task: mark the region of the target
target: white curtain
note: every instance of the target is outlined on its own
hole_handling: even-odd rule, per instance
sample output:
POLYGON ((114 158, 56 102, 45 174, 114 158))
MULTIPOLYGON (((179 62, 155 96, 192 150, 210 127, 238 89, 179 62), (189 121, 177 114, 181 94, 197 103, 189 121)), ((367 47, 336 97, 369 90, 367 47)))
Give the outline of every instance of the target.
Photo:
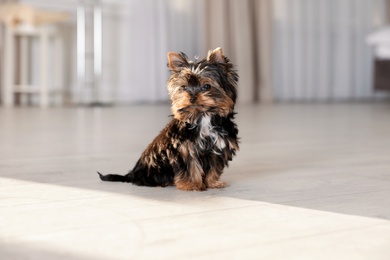
POLYGON ((195 55, 204 56, 208 49, 222 47, 225 53, 237 67, 240 77, 238 102, 246 103, 258 100, 263 101, 270 100, 289 101, 356 100, 380 98, 388 94, 375 92, 372 87, 373 53, 371 47, 366 44, 365 39, 368 34, 386 23, 386 0, 211 0, 164 0, 156 1, 150 0, 140 1, 132 0, 129 6, 131 13, 128 17, 128 35, 124 50, 121 54, 123 71, 116 99, 126 101, 150 101, 167 100, 165 85, 168 74, 166 67, 166 51, 185 51, 192 59, 195 55))
MULTIPOLYGON (((166 65, 166 52, 171 51, 183 51, 191 58, 197 55, 203 57, 210 48, 222 47, 224 52, 237 67, 240 76, 238 101, 244 103, 255 101, 282 100, 323 100, 370 99, 385 96, 372 90, 372 50, 365 42, 366 35, 386 22, 386 8, 390 11, 390 0, 142 0, 103 0, 104 35, 103 40, 103 80, 101 88, 101 101, 118 103, 155 102, 168 100, 165 84, 169 74, 166 65)), ((74 22, 68 25, 66 48, 67 61, 65 80, 71 91, 73 97, 77 96, 75 53, 75 31, 74 22)), ((22 2, 62 9, 75 10, 77 0, 23 0, 22 2)))
POLYGON ((365 37, 376 28, 383 26, 386 21, 386 4, 384 0, 274 0, 273 13, 273 84, 274 96, 276 100, 331 100, 370 99, 383 96, 382 93, 375 93, 372 88, 372 50, 365 42, 365 37))
POLYGON ((122 75, 116 100, 123 101, 151 101, 168 100, 165 84, 168 74, 166 67, 166 52, 171 51, 183 51, 191 58, 197 55, 201 58, 205 56, 208 50, 218 47, 222 47, 224 54, 229 57, 236 66, 240 76, 238 102, 246 103, 262 99, 268 99, 272 98, 270 71, 270 47, 271 34, 269 29, 271 18, 271 0, 175 0, 132 0, 129 6, 130 13, 126 23, 128 28, 126 42, 120 57, 122 61, 122 75))
POLYGON ((207 53, 203 48, 203 35, 201 30, 203 15, 203 1, 183 0, 161 0, 157 1, 153 0, 132 0, 128 2, 128 14, 126 17, 126 23, 123 32, 122 42, 118 56, 120 63, 119 85, 116 92, 115 100, 121 102, 155 102, 168 100, 167 90, 165 84, 168 77, 167 60, 167 51, 185 52, 192 59, 197 55, 203 56, 207 53))

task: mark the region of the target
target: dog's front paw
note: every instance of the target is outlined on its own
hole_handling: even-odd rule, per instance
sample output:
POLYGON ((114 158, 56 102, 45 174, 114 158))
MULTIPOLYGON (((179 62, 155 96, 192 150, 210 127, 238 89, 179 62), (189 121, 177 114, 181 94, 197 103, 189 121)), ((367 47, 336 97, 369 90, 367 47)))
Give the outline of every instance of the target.
POLYGON ((218 188, 216 189, 223 188, 224 188, 228 185, 225 182, 221 181, 217 180, 219 181, 217 181, 210 183, 207 184, 207 188, 218 188))
POLYGON ((201 184, 203 185, 198 184, 188 183, 182 184, 184 183, 176 183, 176 187, 180 190, 189 191, 205 191, 207 189, 205 185, 201 184))

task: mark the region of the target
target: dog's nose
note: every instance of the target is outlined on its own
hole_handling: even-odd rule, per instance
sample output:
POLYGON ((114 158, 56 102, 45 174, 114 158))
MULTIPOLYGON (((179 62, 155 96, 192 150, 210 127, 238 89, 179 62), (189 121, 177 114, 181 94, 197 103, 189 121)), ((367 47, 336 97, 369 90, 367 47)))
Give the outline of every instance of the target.
POLYGON ((191 103, 195 103, 196 99, 196 97, 191 97, 190 100, 191 103))

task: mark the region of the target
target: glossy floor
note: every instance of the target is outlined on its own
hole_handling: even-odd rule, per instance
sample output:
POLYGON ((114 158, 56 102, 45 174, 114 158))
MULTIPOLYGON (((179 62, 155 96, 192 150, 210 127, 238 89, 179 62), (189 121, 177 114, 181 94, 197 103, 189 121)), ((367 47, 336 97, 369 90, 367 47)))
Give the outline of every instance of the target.
POLYGON ((390 104, 304 104, 248 106, 238 106, 237 122, 240 130, 241 150, 221 178, 229 184, 227 188, 202 192, 182 192, 173 187, 163 188, 139 187, 127 184, 101 182, 95 171, 125 173, 133 166, 142 151, 169 119, 169 107, 163 105, 104 108, 53 108, 45 110, 37 108, 0 109, 0 259, 7 259, 390 259, 390 104))

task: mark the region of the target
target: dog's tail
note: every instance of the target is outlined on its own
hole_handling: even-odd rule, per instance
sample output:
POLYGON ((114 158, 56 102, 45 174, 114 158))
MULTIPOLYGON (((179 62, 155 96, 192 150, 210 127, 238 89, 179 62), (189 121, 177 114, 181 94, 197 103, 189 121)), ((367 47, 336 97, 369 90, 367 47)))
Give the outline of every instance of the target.
POLYGON ((101 173, 97 172, 98 173, 100 178, 102 181, 119 182, 132 182, 132 172, 127 173, 129 174, 123 175, 112 174, 102 175, 101 173))

